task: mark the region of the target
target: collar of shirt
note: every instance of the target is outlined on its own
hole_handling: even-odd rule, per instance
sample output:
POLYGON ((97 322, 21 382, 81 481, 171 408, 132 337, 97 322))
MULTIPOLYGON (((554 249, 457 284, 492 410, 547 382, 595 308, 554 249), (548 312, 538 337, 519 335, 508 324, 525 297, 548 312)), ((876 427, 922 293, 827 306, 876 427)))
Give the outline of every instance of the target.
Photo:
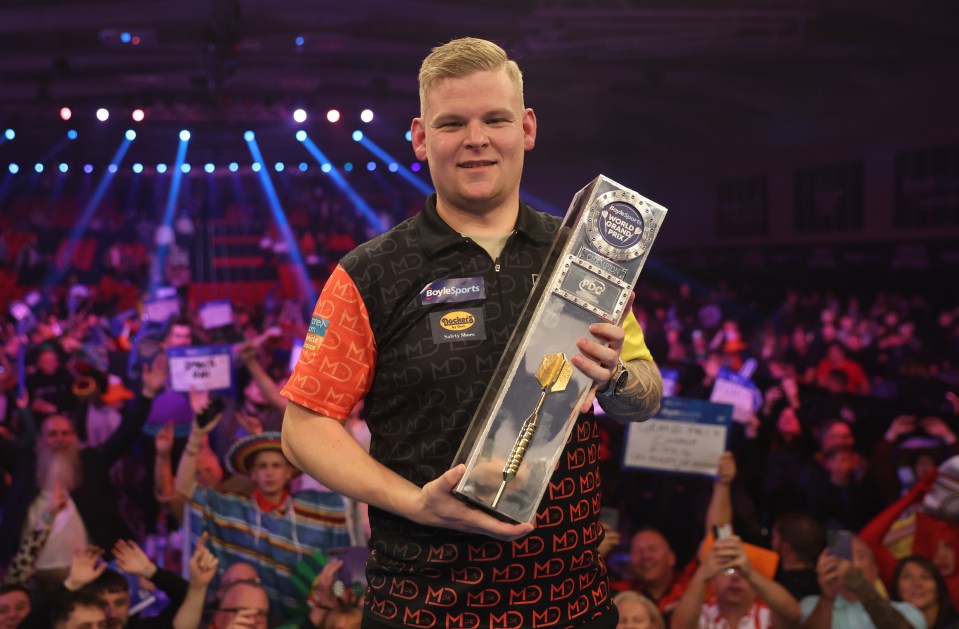
POLYGON ((278 503, 274 503, 272 502, 263 495, 258 489, 254 489, 252 495, 258 507, 265 513, 269 513, 273 511, 278 510, 285 506, 291 495, 285 489, 278 503))
MULTIPOLYGON (((457 244, 463 241, 463 236, 444 222, 437 212, 436 207, 436 196, 434 192, 427 200, 421 213, 418 217, 419 221, 416 227, 421 245, 431 257, 446 248, 457 244)), ((547 229, 543 222, 543 218, 521 200, 515 231, 525 236, 535 242, 546 243, 551 243, 555 234, 547 229)))

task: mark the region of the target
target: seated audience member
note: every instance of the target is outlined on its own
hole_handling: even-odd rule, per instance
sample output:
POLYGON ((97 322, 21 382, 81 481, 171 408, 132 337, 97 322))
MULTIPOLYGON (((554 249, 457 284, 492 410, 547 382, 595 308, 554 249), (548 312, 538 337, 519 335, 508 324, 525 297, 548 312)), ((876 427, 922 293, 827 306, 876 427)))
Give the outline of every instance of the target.
POLYGON ((27 589, 20 584, 5 584, 0 586, 0 629, 16 629, 30 612, 31 604, 27 589))
POLYGON ((817 562, 817 572, 821 592, 819 596, 807 597, 800 602, 804 629, 844 629, 852 627, 903 629, 926 629, 926 623, 922 613, 909 603, 888 601, 876 588, 879 578, 878 568, 873 553, 859 537, 853 537, 852 542, 852 560, 833 556, 828 549, 824 550, 817 562))
POLYGON ((762 629, 794 626, 800 619, 800 609, 796 600, 780 585, 753 569, 740 538, 733 535, 722 539, 716 539, 692 578, 685 592, 674 609, 671 625, 673 629, 704 627, 728 627, 762 629), (715 599, 711 604, 705 602, 707 584, 711 585, 715 599))
POLYGON ((816 561, 825 544, 825 536, 822 526, 813 518, 803 513, 787 513, 779 516, 772 526, 771 547, 780 557, 775 580, 788 590, 793 597, 799 600, 807 596, 811 596, 820 594, 816 570, 816 561))
POLYGON ((897 563, 890 592, 892 600, 909 602, 922 612, 929 629, 947 629, 959 626, 959 618, 951 602, 948 589, 944 579, 938 569, 928 558, 917 555, 913 555, 904 558, 897 563))
POLYGON ((0 459, 13 469, 14 481, 4 502, 4 516, 0 525, 0 565, 7 565, 25 536, 30 536, 42 521, 50 518, 50 504, 60 487, 69 495, 66 505, 53 516, 50 535, 36 561, 37 577, 42 586, 53 586, 63 580, 69 570, 73 553, 91 543, 103 547, 112 547, 119 538, 127 536, 118 508, 118 500, 109 476, 109 469, 118 458, 127 452, 137 437, 150 409, 153 399, 164 386, 167 375, 166 357, 162 356, 144 370, 141 394, 128 407, 120 428, 101 446, 81 449, 72 421, 62 416, 54 414, 43 421, 35 450, 17 447, 0 437, 0 459))
POLYGON ((666 629, 664 620, 655 604, 648 598, 636 592, 628 590, 614 596, 613 600, 619 615, 619 619, 616 629, 666 629))
POLYGON ((55 629, 105 629, 109 626, 105 609, 107 605, 100 597, 86 590, 79 590, 63 596, 53 603, 50 615, 50 624, 46 626, 55 629))
POLYGON ((290 482, 299 472, 287 460, 282 452, 279 432, 269 432, 248 436, 236 442, 229 452, 228 466, 233 473, 249 477, 254 486, 252 497, 222 493, 214 489, 197 487, 195 470, 197 453, 204 436, 218 423, 215 419, 201 429, 195 420, 190 438, 181 458, 176 479, 176 490, 191 500, 187 525, 193 536, 208 531, 211 552, 218 558, 222 569, 238 561, 253 562, 265 589, 274 603, 274 613, 279 616, 293 616, 304 605, 295 592, 289 575, 296 563, 316 550, 350 545, 344 499, 337 494, 306 489, 291 495, 288 487, 290 482))

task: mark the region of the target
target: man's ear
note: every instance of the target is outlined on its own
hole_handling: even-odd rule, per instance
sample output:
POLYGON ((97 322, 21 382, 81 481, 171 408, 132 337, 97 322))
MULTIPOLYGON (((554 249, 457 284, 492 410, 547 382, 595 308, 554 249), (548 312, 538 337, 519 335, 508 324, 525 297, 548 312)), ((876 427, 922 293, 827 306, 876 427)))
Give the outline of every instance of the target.
POLYGON ((411 140, 416 158, 421 161, 426 161, 427 157, 426 134, 425 124, 422 118, 417 117, 412 120, 411 127, 411 140))
POLYGON ((535 144, 537 125, 535 113, 531 108, 524 109, 523 118, 524 144, 524 150, 529 151, 533 149, 535 144))

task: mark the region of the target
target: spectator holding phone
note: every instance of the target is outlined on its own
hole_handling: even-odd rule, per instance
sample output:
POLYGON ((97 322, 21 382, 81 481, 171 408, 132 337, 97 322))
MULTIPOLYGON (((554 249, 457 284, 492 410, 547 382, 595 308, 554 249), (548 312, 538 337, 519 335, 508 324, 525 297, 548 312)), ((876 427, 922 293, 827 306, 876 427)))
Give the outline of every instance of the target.
POLYGON ((847 556, 843 556, 847 551, 839 545, 823 551, 817 562, 817 574, 822 595, 807 597, 800 602, 802 611, 803 627, 810 629, 861 627, 885 629, 925 629, 927 625, 922 613, 911 604, 904 602, 889 602, 876 588, 879 578, 878 567, 871 549, 859 537, 851 537, 847 556))

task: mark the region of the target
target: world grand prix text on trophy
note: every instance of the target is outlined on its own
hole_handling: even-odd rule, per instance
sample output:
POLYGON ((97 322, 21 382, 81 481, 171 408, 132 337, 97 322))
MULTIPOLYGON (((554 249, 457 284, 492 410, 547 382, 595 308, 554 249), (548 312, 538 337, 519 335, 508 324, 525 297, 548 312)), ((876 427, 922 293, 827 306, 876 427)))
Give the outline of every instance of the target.
POLYGON ((576 339, 584 335, 590 324, 602 322, 619 323, 667 210, 663 207, 601 174, 575 195, 536 283, 452 465, 466 464, 466 473, 454 489, 456 495, 505 519, 516 522, 531 523, 593 380, 572 367, 570 358, 577 353, 576 339))

